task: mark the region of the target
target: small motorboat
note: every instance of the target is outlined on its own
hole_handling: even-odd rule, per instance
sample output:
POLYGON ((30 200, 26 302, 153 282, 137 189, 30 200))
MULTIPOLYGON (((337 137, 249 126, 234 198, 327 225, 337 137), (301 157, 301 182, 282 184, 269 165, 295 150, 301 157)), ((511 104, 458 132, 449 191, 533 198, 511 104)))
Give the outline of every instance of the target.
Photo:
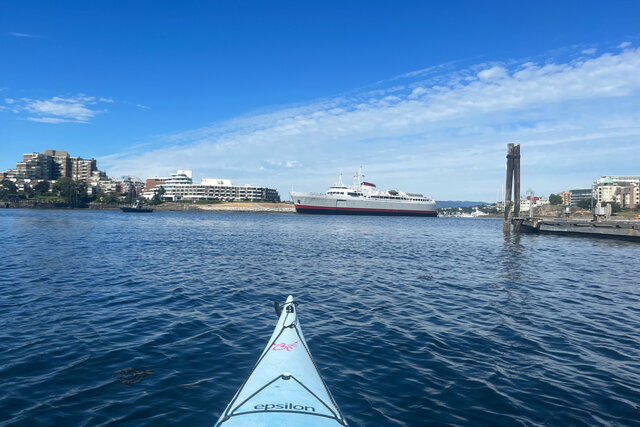
POLYGON ((133 206, 121 207, 119 208, 124 212, 132 212, 147 213, 154 212, 152 208, 144 208, 142 202, 138 201, 136 201, 133 206))

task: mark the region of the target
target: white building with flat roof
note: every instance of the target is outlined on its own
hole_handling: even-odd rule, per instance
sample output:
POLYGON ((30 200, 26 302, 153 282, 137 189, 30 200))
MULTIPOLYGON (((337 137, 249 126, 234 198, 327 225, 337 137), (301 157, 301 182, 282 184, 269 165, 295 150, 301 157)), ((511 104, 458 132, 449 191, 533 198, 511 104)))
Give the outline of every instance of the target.
POLYGON ((601 176, 596 182, 597 185, 617 184, 621 184, 640 183, 640 175, 634 176, 630 175, 626 176, 622 175, 613 175, 609 176, 601 176))
MULTIPOLYGON (((200 184, 192 184, 192 170, 180 170, 166 178, 156 178, 156 180, 163 181, 162 187, 165 189, 164 199, 169 201, 186 200, 211 200, 234 201, 263 201, 280 202, 280 197, 276 189, 274 189, 247 184, 242 186, 234 185, 230 179, 208 178, 202 179, 200 184)), ((156 187, 151 190, 144 193, 145 198, 150 199, 154 196, 156 187)))
POLYGON ((227 179, 209 178, 203 178, 201 181, 200 185, 213 186, 233 186, 232 181, 227 179))

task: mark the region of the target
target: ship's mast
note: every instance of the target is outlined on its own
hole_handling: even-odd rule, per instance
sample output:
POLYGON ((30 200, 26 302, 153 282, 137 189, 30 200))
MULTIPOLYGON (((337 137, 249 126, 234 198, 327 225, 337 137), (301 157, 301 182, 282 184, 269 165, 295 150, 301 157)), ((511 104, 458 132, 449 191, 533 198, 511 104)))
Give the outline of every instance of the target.
POLYGON ((355 188, 359 188, 361 183, 361 178, 365 177, 364 173, 363 175, 362 172, 362 166, 360 166, 358 171, 354 173, 354 186, 355 188))

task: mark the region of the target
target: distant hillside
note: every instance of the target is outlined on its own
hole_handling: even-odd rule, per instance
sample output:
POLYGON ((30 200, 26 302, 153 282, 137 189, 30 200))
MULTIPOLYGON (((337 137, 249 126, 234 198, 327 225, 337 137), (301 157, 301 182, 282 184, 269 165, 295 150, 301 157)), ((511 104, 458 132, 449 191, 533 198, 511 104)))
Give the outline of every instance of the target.
POLYGON ((491 203, 479 201, 436 201, 437 208, 460 208, 491 204, 491 203))

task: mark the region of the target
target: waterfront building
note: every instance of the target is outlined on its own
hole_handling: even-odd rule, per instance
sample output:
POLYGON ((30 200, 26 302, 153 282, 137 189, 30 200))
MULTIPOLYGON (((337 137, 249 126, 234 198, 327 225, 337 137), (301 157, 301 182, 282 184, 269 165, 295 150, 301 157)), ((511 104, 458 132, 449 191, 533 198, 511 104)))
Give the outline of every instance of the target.
POLYGON ((122 185, 120 181, 111 178, 107 176, 106 172, 102 171, 96 169, 92 171, 91 176, 87 180, 87 190, 88 194, 97 194, 101 192, 108 193, 114 192, 115 193, 122 193, 122 185))
POLYGON ((160 177, 148 178, 143 195, 146 199, 151 199, 155 193, 155 189, 161 185, 165 190, 164 199, 169 201, 184 200, 211 200, 234 201, 261 201, 280 202, 280 197, 277 190, 265 187, 261 187, 248 184, 242 186, 234 185, 230 179, 206 178, 202 179, 200 184, 193 184, 191 170, 179 170, 168 177, 158 178, 160 177))
POLYGON ((69 177, 71 169, 71 159, 67 151, 57 150, 50 150, 48 149, 43 151, 43 154, 51 157, 53 161, 52 181, 60 177, 69 177))
POLYGON ((563 199, 563 205, 570 205, 575 206, 579 203, 584 200, 590 200, 592 197, 592 189, 574 189, 570 190, 562 191, 561 195, 563 199))
POLYGON ((624 208, 636 208, 640 207, 640 176, 603 176, 594 183, 596 201, 602 203, 613 202, 624 208))
POLYGON ((141 179, 135 176, 125 176, 127 177, 123 177, 123 180, 129 188, 133 188, 136 194, 137 195, 141 195, 145 184, 141 179))
POLYGON ((53 163, 52 157, 38 153, 23 154, 23 162, 16 162, 16 175, 19 179, 31 181, 34 180, 48 180, 52 179, 53 163))
MULTIPOLYGON (((525 213, 529 211, 531 207, 531 196, 527 196, 525 197, 521 197, 520 202, 520 212, 525 213)), ((549 204, 549 200, 547 198, 543 197, 534 196, 533 201, 533 208, 549 204)), ((504 207, 503 210, 504 212, 504 207)))
POLYGON ((22 161, 16 163, 16 168, 7 170, 3 175, 3 179, 7 179, 15 183, 19 190, 24 190, 26 186, 32 185, 40 181, 52 179, 53 169, 53 161, 51 157, 43 154, 34 152, 23 155, 22 161))
POLYGON ((26 185, 33 185, 37 182, 44 181, 54 181, 61 177, 68 177, 78 181, 86 182, 88 192, 93 193, 101 189, 114 187, 105 173, 99 170, 95 159, 84 159, 80 157, 70 157, 67 151, 55 150, 45 150, 41 153, 36 152, 24 154, 21 162, 16 162, 16 169, 10 169, 3 173, 3 178, 13 181, 20 190, 24 189, 26 185))
POLYGON ((78 157, 70 157, 71 167, 71 172, 70 177, 75 180, 78 181, 88 182, 93 172, 97 170, 97 161, 93 158, 89 159, 85 159, 78 157))
POLYGON ((151 192, 158 186, 166 184, 166 178, 153 177, 151 178, 147 178, 143 189, 143 193, 150 192, 151 192))
POLYGON ((181 188, 186 187, 193 185, 192 176, 192 170, 179 170, 175 173, 170 175, 163 186, 167 194, 173 194, 176 190, 181 188))
POLYGON ((607 185, 598 187, 597 191, 598 197, 598 201, 605 202, 613 202, 624 208, 636 208, 640 207, 640 184, 632 183, 628 185, 607 185))
POLYGON ((124 194, 132 194, 135 198, 142 194, 145 183, 139 178, 135 176, 123 176, 116 181, 119 183, 120 188, 120 192, 124 194))
POLYGON ((165 192, 164 199, 168 201, 173 201, 179 199, 174 195, 176 189, 185 186, 193 185, 192 176, 192 170, 178 170, 177 172, 172 174, 168 177, 157 177, 147 178, 143 191, 143 197, 150 199, 154 196, 156 189, 161 186, 164 188, 165 192))
POLYGON ((622 184, 640 183, 640 175, 609 175, 607 176, 601 176, 596 182, 597 185, 622 184))

